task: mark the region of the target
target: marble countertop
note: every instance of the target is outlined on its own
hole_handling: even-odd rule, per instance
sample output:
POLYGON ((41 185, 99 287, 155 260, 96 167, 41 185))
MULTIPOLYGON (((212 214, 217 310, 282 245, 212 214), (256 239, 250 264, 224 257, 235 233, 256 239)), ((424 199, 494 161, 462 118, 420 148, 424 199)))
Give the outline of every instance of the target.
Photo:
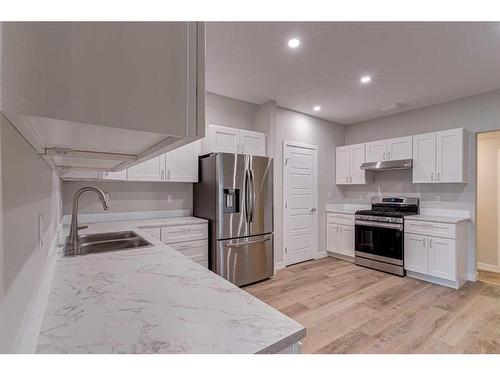
MULTIPOLYGON (((278 352, 305 337, 305 328, 285 315, 147 234, 141 227, 164 225, 173 219, 158 219, 95 223, 79 233, 95 233, 111 231, 133 230, 152 243, 153 247, 72 257, 58 257, 47 306, 38 341, 37 352, 42 353, 267 353, 278 352)), ((197 218, 174 218, 177 223, 197 223, 197 218)))
POLYGON ((455 224, 464 221, 469 221, 470 219, 469 217, 459 216, 432 215, 421 214, 417 215, 413 215, 405 216, 405 221, 429 221, 434 222, 451 223, 455 224))
POLYGON ((370 205, 354 205, 348 204, 329 204, 327 205, 326 206, 326 212, 344 214, 355 214, 355 212, 359 210, 370 209, 370 205))

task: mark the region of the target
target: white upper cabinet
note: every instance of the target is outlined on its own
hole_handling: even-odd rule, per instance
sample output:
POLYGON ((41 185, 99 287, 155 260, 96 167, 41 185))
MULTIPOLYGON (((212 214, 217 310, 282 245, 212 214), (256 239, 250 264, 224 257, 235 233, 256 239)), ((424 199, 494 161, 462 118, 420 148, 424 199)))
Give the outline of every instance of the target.
POLYGON ((434 182, 435 178, 436 154, 436 133, 427 133, 413 136, 413 183, 417 183, 434 182))
POLYGON ((410 136, 377 141, 366 143, 366 162, 374 162, 388 160, 395 160, 412 159, 412 137, 410 136))
POLYGON ((166 178, 165 173, 165 156, 164 154, 149 160, 136 165, 127 169, 127 181, 165 181, 166 178))
POLYGON ((53 167, 73 167, 103 169, 125 168, 153 155, 158 155, 204 136, 205 128, 204 110, 205 92, 205 24, 196 22, 17 22, 1 24, 2 90, 0 109, 20 132, 53 167))
POLYGON ((466 171, 466 145, 464 144, 465 138, 465 130, 461 128, 457 129, 442 131, 436 133, 436 182, 464 182, 467 180, 466 171))
POLYGON ((413 183, 458 183, 467 182, 466 168, 467 150, 466 133, 463 128, 442 131, 417 135, 413 137, 413 183))
POLYGON ((267 156, 266 145, 266 135, 263 133, 233 128, 211 124, 208 128, 208 134, 204 141, 205 142, 204 149, 205 152, 215 152, 238 153, 250 154, 257 156, 267 156))
POLYGON ((336 147, 336 184, 349 184, 350 170, 350 152, 349 146, 336 147))
POLYGON ((366 162, 375 162, 385 160, 385 157, 387 149, 387 144, 386 140, 380 140, 382 141, 377 141, 366 143, 366 162))
POLYGON ((198 157, 200 154, 201 144, 201 140, 188 144, 170 152, 166 153, 166 182, 198 182, 198 157))
POLYGON ((127 171, 126 169, 119 172, 100 172, 100 178, 103 180, 109 180, 122 181, 126 181, 127 179, 127 171))
POLYGON ((397 160, 412 159, 412 135, 407 137, 403 137, 395 138, 387 140, 387 160, 397 160))
POLYGON ((354 184, 362 184, 366 183, 365 176, 366 172, 360 169, 361 165, 365 162, 365 144, 359 144, 357 145, 353 145, 349 147, 350 159, 349 163, 350 169, 349 183, 354 184))
POLYGON ((240 140, 239 129, 220 126, 214 125, 209 125, 209 133, 208 135, 210 152, 217 152, 236 153, 240 152, 240 140))
POLYGON ((366 180, 365 171, 360 170, 361 164, 365 163, 365 144, 358 144, 356 145, 344 146, 336 148, 336 183, 340 185, 355 184, 365 184, 366 180))
POLYGON ((251 131, 244 130, 240 130, 240 139, 239 143, 241 148, 240 152, 246 154, 251 154, 257 156, 267 156, 266 149, 266 135, 263 133, 251 131))

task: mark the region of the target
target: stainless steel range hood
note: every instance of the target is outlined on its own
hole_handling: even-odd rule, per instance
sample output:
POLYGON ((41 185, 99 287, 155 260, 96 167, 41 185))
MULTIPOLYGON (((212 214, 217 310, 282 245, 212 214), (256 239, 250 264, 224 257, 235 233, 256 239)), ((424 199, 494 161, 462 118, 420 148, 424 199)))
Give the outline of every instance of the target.
POLYGON ((360 168, 361 170, 370 171, 382 171, 387 170, 408 169, 412 169, 412 159, 404 159, 402 160, 388 160, 375 162, 371 162, 363 163, 360 168))

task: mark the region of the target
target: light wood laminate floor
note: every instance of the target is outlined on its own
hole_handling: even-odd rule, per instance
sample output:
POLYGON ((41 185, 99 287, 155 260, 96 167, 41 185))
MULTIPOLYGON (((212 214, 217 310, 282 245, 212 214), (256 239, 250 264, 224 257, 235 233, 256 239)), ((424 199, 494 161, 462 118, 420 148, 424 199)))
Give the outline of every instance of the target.
POLYGON ((302 353, 500 353, 500 286, 479 282, 465 284, 459 291, 406 277, 400 277, 357 266, 349 262, 332 258, 325 258, 303 263, 278 271, 273 279, 249 286, 245 290, 304 325, 307 331, 302 346, 302 353))

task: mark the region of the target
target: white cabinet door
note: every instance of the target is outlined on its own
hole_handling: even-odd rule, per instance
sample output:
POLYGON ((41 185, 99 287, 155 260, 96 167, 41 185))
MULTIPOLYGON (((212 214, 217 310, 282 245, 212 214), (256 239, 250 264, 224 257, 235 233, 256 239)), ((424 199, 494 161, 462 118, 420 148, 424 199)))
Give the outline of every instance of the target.
POLYGON ((340 234, 340 225, 332 224, 327 224, 327 249, 329 252, 340 253, 341 249, 340 234))
POLYGON ((101 172, 100 175, 101 179, 105 180, 109 180, 126 181, 127 179, 127 170, 125 169, 119 172, 101 172))
POLYGON ((450 183, 451 182, 464 182, 464 130, 462 128, 436 132, 436 182, 450 183))
POLYGON ((350 156, 349 146, 345 146, 341 147, 336 147, 336 184, 349 184, 350 166, 349 162, 350 156))
POLYGON ((455 240, 436 237, 427 237, 428 243, 428 251, 429 255, 428 266, 429 267, 428 272, 432 276, 450 280, 456 280, 456 253, 455 240))
POLYGON ((127 179, 130 181, 165 181, 165 156, 164 154, 154 158, 141 163, 127 169, 127 179))
POLYGON ((428 251, 426 246, 428 241, 427 237, 419 235, 411 234, 404 234, 404 266, 406 270, 412 271, 424 274, 428 274, 428 251))
POLYGON ((435 181, 436 159, 436 133, 427 133, 413 136, 413 183, 430 183, 435 181))
POLYGON ((340 248, 338 252, 343 255, 351 257, 354 257, 354 246, 355 246, 354 226, 340 225, 340 242, 339 246, 340 248))
POLYGON ((198 182, 198 156, 200 155, 201 141, 195 141, 165 154, 166 162, 166 181, 175 182, 198 182))
POLYGON ((238 129, 214 125, 209 125, 209 138, 210 148, 211 152, 222 152, 233 153, 242 152, 239 148, 240 138, 238 129))
POLYGON ((257 156, 267 156, 266 147, 266 136, 264 133, 242 130, 240 130, 239 142, 240 146, 240 152, 257 156))
POLYGON ((374 162, 381 161, 386 159, 387 144, 387 140, 380 140, 382 141, 378 141, 370 142, 365 144, 366 150, 366 162, 374 162))
POLYGON ((412 159, 413 155, 412 150, 412 137, 410 136, 408 137, 403 137, 395 138, 387 140, 387 153, 386 158, 390 160, 412 159))
POLYGON ((350 167, 349 176, 349 184, 362 184, 366 183, 365 175, 365 171, 360 169, 361 165, 365 162, 365 144, 360 144, 354 145, 349 146, 349 154, 350 158, 349 163, 350 167))

